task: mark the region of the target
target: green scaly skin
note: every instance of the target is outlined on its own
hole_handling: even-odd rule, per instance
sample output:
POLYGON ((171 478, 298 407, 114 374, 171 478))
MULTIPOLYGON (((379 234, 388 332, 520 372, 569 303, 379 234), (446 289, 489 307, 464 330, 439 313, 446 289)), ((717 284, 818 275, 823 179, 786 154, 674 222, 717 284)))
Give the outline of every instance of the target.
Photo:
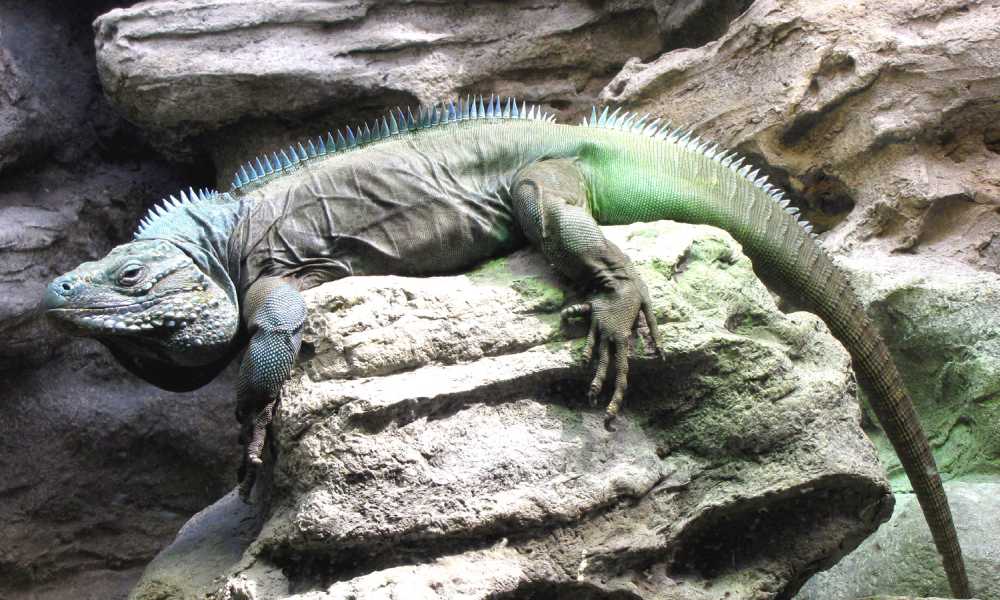
POLYGON ((131 242, 53 281, 45 298, 51 316, 72 333, 97 338, 132 372, 168 390, 194 389, 210 380, 242 349, 237 412, 245 448, 240 490, 245 499, 251 490, 280 392, 297 354, 306 310, 299 291, 344 276, 366 274, 424 275, 455 272, 529 242, 540 248, 555 266, 586 289, 589 301, 564 309, 564 317, 589 316, 591 324, 585 355, 598 357, 590 397, 600 394, 613 361, 613 389, 606 416, 609 427, 624 400, 628 369, 627 342, 642 315, 658 339, 645 287, 625 254, 605 239, 598 226, 665 219, 714 225, 731 233, 742 244, 760 276, 819 314, 851 354, 860 380, 872 389, 872 405, 905 468, 925 514, 956 597, 971 596, 951 515, 928 443, 895 366, 847 280, 794 214, 782 206, 783 196, 734 157, 680 133, 625 116, 594 113, 584 127, 557 124, 537 110, 480 98, 454 106, 422 110, 416 118, 399 112, 381 121, 357 143, 349 130, 248 163, 228 193, 193 193, 149 215, 131 242))

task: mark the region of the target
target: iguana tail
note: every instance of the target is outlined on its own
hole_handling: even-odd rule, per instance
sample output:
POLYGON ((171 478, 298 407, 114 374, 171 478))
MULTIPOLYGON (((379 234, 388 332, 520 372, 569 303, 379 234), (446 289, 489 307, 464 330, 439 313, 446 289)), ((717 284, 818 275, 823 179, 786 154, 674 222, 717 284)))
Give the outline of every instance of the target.
POLYGON ((955 597, 970 598, 970 588, 948 502, 928 441, 886 345, 866 314, 845 273, 837 267, 811 234, 811 228, 799 221, 783 195, 734 156, 717 151, 697 139, 675 134, 655 141, 620 132, 607 132, 606 142, 581 158, 590 179, 592 211, 600 224, 616 224, 664 219, 710 224, 725 229, 739 241, 761 277, 817 313, 851 354, 859 380, 871 390, 870 403, 911 481, 940 554, 955 597))
MULTIPOLYGON (((850 352, 855 370, 861 382, 870 392, 870 404, 901 462, 916 494, 943 562, 952 592, 957 598, 971 598, 971 591, 950 509, 928 440, 885 342, 864 311, 844 272, 835 266, 830 258, 800 227, 796 234, 788 237, 801 239, 785 245, 785 250, 799 252, 788 261, 795 265, 795 273, 789 280, 795 292, 799 292, 809 305, 828 325, 834 335, 850 352)), ((757 258, 752 250, 747 252, 752 261, 757 258)))

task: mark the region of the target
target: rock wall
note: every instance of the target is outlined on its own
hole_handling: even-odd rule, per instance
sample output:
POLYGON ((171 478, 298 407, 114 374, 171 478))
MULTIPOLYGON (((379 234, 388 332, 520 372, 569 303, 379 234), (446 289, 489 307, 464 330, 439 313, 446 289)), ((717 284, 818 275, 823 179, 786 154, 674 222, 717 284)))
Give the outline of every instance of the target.
POLYGON ((74 342, 48 329, 36 309, 48 280, 82 261, 101 256, 114 245, 130 238, 139 213, 156 198, 174 191, 181 182, 206 182, 211 169, 169 163, 150 148, 138 130, 121 118, 104 97, 97 75, 91 21, 119 3, 106 1, 66 2, 0 2, 0 335, 0 424, 0 597, 7 599, 123 598, 148 561, 192 514, 227 491, 233 482, 238 451, 232 431, 232 389, 224 380, 193 395, 175 395, 155 391, 118 368, 96 344, 74 342))
POLYGON ((1000 272, 1000 158, 997 91, 999 87, 1000 5, 962 0, 912 0, 876 6, 862 1, 834 2, 758 0, 716 43, 667 53, 651 61, 632 60, 601 92, 601 101, 625 105, 694 126, 698 133, 742 152, 791 193, 808 218, 829 233, 823 238, 825 247, 841 253, 903 253, 953 258, 981 269, 1000 272))

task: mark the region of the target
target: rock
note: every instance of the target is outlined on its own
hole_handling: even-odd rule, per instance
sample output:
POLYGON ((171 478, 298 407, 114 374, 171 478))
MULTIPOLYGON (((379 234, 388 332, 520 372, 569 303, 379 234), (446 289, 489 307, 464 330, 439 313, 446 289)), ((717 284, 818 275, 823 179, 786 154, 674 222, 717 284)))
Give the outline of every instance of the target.
POLYGON ((946 598, 942 598, 938 597, 934 598, 919 598, 912 596, 896 596, 884 595, 880 594, 875 596, 870 596, 863 598, 857 600, 947 600, 946 598))
POLYGON ((42 598, 122 598, 138 577, 139 571, 194 513, 223 494, 233 485, 240 454, 234 430, 234 381, 231 373, 196 393, 176 394, 160 391, 131 377, 95 344, 75 343, 44 368, 0 374, 0 384, 4 391, 4 430, 15 434, 0 436, 0 540, 0 597, 11 600, 42 598))
MULTIPOLYGON (((942 571, 936 567, 937 558, 932 548, 932 539, 914 496, 910 494, 897 494, 897 508, 891 519, 852 553, 831 569, 814 576, 797 595, 796 600, 830 600, 875 595, 876 594, 950 597, 947 581, 942 571)), ((1000 598, 1000 543, 992 533, 1000 530, 1000 483, 955 481, 945 484, 959 535, 973 592, 978 599, 1000 598)))
POLYGON ((743 152, 774 181, 791 192, 794 200, 821 231, 831 229, 823 241, 829 249, 852 254, 901 252, 952 257, 984 270, 1000 271, 1000 122, 1000 64, 994 52, 1000 44, 1000 5, 962 0, 911 0, 889 3, 760 0, 734 22, 722 37, 701 47, 666 53, 650 61, 632 60, 602 91, 601 100, 691 126, 705 138, 743 152))
MULTIPOLYGON (((95 22, 98 65, 107 94, 129 119, 154 132, 163 146, 251 117, 271 124, 270 135, 294 135, 287 123, 309 117, 305 135, 342 124, 339 119, 356 119, 367 111, 380 114, 390 106, 435 102, 469 92, 500 91, 540 101, 554 101, 558 107, 591 102, 610 75, 631 56, 651 57, 662 48, 655 13, 647 3, 633 0, 597 4, 580 1, 540 4, 534 2, 434 3, 388 2, 302 2, 267 5, 246 1, 207 4, 194 1, 146 2, 108 12, 95 22), (233 50, 253 47, 252 53, 233 50)), ((243 159, 261 148, 251 146, 243 150, 243 159)))
POLYGON ((234 430, 232 376, 192 395, 161 393, 121 370, 94 342, 80 343, 50 329, 36 310, 49 279, 83 262, 103 255, 116 243, 129 239, 143 207, 186 184, 204 183, 203 170, 171 164, 154 155, 102 96, 96 71, 91 21, 116 3, 105 0, 79 2, 0 2, 0 337, 0 373, 4 433, 0 438, 0 595, 4 600, 123 599, 145 565, 192 514, 225 493, 233 484, 239 451, 234 430))
POLYGON ((88 23, 97 14, 95 4, 107 7, 110 2, 91 1, 67 4, 51 2, 7 3, 0 7, 0 172, 51 156, 64 165, 80 160, 108 133, 107 129, 115 119, 109 105, 102 101, 94 64, 94 51, 88 23))
POLYGON ((233 491, 196 515, 182 527, 173 543, 150 563, 145 570, 157 573, 156 581, 145 580, 135 593, 149 597, 174 598, 202 598, 213 591, 211 584, 216 575, 227 571, 238 562, 245 549, 259 530, 260 525, 256 509, 239 498, 237 491, 233 491), (200 589, 193 587, 192 583, 204 585, 200 589))
POLYGON ((761 598, 793 593, 816 569, 832 564, 886 519, 893 501, 871 446, 862 433, 846 354, 813 314, 781 314, 732 239, 715 229, 666 222, 604 229, 635 260, 650 288, 668 357, 665 362, 650 355, 648 341, 637 342, 626 406, 612 433, 603 429, 603 410, 584 401, 590 370, 578 364, 586 324, 560 328, 558 310, 574 296, 535 252, 528 250, 486 264, 467 275, 429 278, 351 277, 305 292, 310 308, 300 363, 286 387, 275 428, 278 449, 266 523, 235 564, 231 550, 213 551, 208 538, 227 525, 228 498, 201 513, 202 534, 191 527, 147 569, 132 599, 200 598, 211 588, 215 598, 465 598, 582 597, 761 598), (187 581, 175 576, 188 563, 230 564, 213 572, 190 569, 187 581))
MULTIPOLYGON (((975 475, 1000 475, 1000 441, 996 426, 1000 419, 1000 276, 987 272, 977 271, 955 261, 922 256, 899 256, 891 260, 857 257, 841 260, 840 264, 851 273, 867 310, 886 339, 931 440, 940 469, 953 478, 975 475)), ((872 434, 898 491, 910 490, 897 459, 884 436, 873 428, 872 434)))

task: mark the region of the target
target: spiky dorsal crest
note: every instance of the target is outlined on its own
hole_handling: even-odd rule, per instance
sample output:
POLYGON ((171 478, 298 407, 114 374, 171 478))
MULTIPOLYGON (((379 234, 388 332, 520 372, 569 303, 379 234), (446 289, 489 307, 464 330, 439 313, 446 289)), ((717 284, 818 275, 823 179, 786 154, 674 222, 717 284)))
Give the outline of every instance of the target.
POLYGON ((499 95, 492 95, 487 99, 483 96, 461 98, 433 105, 419 107, 415 116, 411 108, 397 108, 370 123, 329 131, 323 136, 307 139, 282 149, 260 155, 240 166, 234 175, 230 191, 243 191, 255 184, 264 183, 283 173, 292 171, 310 160, 356 149, 378 141, 415 131, 465 121, 488 119, 516 119, 555 122, 555 116, 544 111, 538 106, 509 97, 504 102, 499 95))
MULTIPOLYGON (((415 116, 410 108, 397 108, 368 124, 329 131, 323 136, 317 136, 255 158, 240 166, 233 178, 230 191, 239 193, 299 167, 310 160, 356 149, 378 141, 415 131, 465 121, 485 119, 523 119, 555 123, 555 116, 534 105, 508 97, 505 102, 496 94, 487 99, 481 95, 419 107, 415 116)), ((715 161, 746 179, 762 190, 797 220, 806 231, 815 237, 811 224, 802 219, 783 192, 748 164, 743 164, 746 158, 697 137, 691 129, 676 128, 658 118, 650 120, 650 116, 605 107, 601 109, 594 106, 589 119, 584 118, 580 125, 584 127, 614 129, 648 137, 677 145, 715 161)))
POLYGON ((766 176, 760 174, 759 169, 751 172, 752 166, 744 163, 745 158, 734 152, 723 151, 718 145, 702 140, 694 134, 692 129, 684 130, 672 127, 669 122, 661 124, 659 118, 649 122, 649 114, 640 117, 637 113, 626 112, 622 113, 620 107, 611 112, 609 107, 605 107, 601 110, 593 106, 589 120, 585 117, 580 125, 584 127, 612 129, 624 131, 676 144, 686 149, 700 154, 719 163, 749 181, 762 190, 797 220, 806 232, 815 237, 812 225, 800 217, 798 208, 790 207, 790 202, 781 189, 769 183, 766 176))
POLYGON ((177 196, 172 195, 162 200, 160 204, 155 204, 140 221, 138 228, 133 235, 133 239, 138 239, 144 235, 151 233, 156 229, 168 223, 172 218, 180 213, 185 212, 201 203, 207 203, 217 199, 220 195, 217 191, 204 188, 197 190, 190 188, 186 191, 182 189, 177 196))

